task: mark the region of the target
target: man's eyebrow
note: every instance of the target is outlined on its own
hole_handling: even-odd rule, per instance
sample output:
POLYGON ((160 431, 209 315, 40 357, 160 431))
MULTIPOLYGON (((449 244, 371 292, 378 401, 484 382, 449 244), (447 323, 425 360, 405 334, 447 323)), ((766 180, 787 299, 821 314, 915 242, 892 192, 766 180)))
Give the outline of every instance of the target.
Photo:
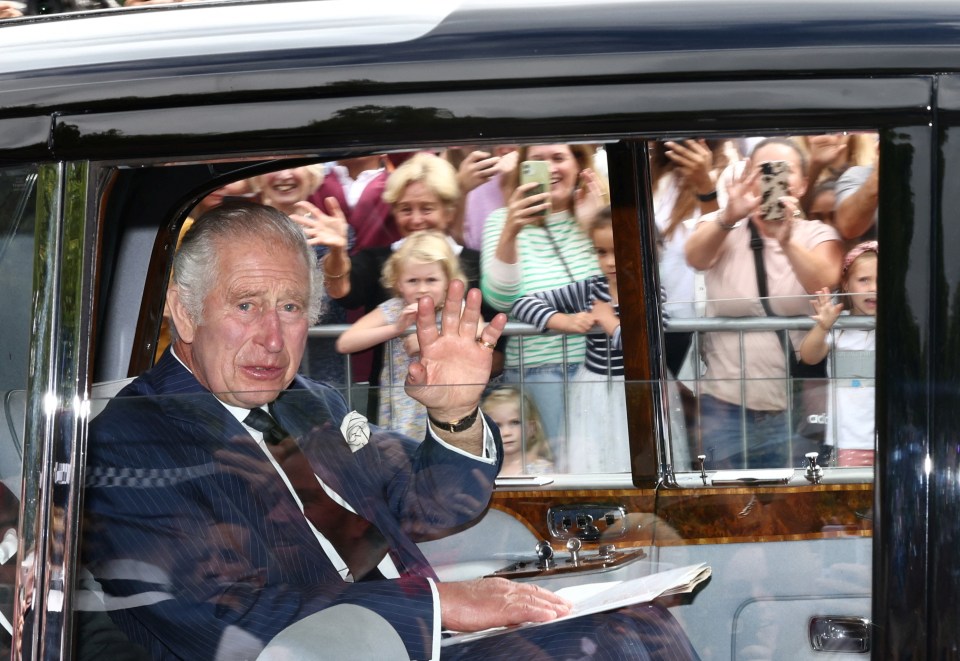
POLYGON ((294 290, 284 290, 281 294, 280 300, 292 300, 301 304, 305 303, 309 297, 306 291, 298 289, 294 290))
POLYGON ((244 287, 242 288, 233 289, 228 292, 228 299, 232 301, 245 299, 262 297, 265 291, 261 288, 254 288, 244 287))

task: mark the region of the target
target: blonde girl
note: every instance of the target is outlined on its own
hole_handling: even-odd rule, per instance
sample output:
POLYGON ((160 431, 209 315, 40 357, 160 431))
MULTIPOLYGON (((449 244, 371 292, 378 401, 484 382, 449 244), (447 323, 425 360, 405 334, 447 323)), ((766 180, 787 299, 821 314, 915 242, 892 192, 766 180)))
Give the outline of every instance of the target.
POLYGON ((817 364, 832 351, 833 355, 826 365, 831 389, 828 398, 826 444, 836 448, 838 466, 868 466, 873 464, 875 440, 874 400, 875 330, 832 329, 840 315, 876 316, 878 247, 876 240, 859 244, 849 251, 844 260, 841 275, 842 303, 834 303, 828 289, 824 288, 813 303, 816 325, 808 332, 800 346, 800 359, 807 364, 817 364))
POLYGON ((491 391, 484 399, 481 405, 483 412, 492 419, 499 429, 503 443, 504 460, 499 475, 504 476, 552 473, 554 468, 549 445, 546 440, 540 415, 531 398, 515 387, 505 386, 491 391))
POLYGON ((409 366, 420 353, 415 333, 407 333, 415 320, 418 300, 426 295, 431 297, 437 310, 442 308, 450 280, 466 281, 448 236, 436 232, 422 231, 409 236, 385 263, 382 273, 382 284, 395 295, 357 321, 337 339, 336 348, 339 353, 356 353, 386 342, 387 354, 381 376, 381 387, 387 390, 380 393, 379 424, 403 433, 414 438, 423 437, 426 427, 426 409, 406 394, 403 387, 409 366))

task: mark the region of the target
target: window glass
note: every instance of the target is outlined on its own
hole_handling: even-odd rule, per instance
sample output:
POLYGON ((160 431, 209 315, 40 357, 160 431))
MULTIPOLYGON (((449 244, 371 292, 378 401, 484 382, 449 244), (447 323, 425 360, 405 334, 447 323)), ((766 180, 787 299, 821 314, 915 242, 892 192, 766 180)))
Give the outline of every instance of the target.
MULTIPOLYGON (((621 558, 617 578, 702 562, 714 567, 715 578, 702 595, 678 609, 705 626, 686 628, 704 657, 719 644, 774 659, 799 646, 796 635, 767 637, 766 615, 751 606, 758 597, 789 598, 782 621, 808 621, 834 593, 846 595, 841 612, 869 615, 870 485, 848 485, 841 491, 786 489, 764 483, 744 489, 624 489, 631 467, 626 396, 641 393, 663 403, 668 459, 683 487, 721 485, 721 468, 778 468, 804 483, 796 468, 813 448, 822 466, 850 465, 836 449, 866 430, 868 447, 850 456, 864 466, 872 463, 872 319, 876 304, 875 249, 863 248, 844 270, 843 256, 863 238, 840 239, 836 210, 796 183, 820 158, 815 136, 799 136, 796 144, 776 140, 763 160, 775 164, 796 200, 785 201, 787 217, 767 232, 791 230, 791 237, 761 236, 768 268, 770 316, 760 300, 752 256, 689 255, 689 242, 706 230, 750 252, 749 223, 737 223, 760 202, 760 175, 744 159, 761 139, 654 141, 649 148, 662 300, 660 308, 665 383, 624 382, 616 271, 604 148, 591 145, 510 145, 390 154, 280 168, 216 191, 190 213, 192 219, 224 202, 262 201, 289 215, 307 231, 325 278, 323 313, 309 331, 299 372, 327 385, 283 393, 280 425, 311 448, 338 447, 345 452, 305 471, 284 463, 259 437, 273 432, 247 424, 205 391, 142 396, 139 390, 111 399, 122 383, 95 387, 83 526, 84 567, 93 576, 78 592, 80 649, 104 634, 114 653, 158 653, 161 648, 189 658, 254 656, 285 627, 357 589, 336 572, 336 536, 357 533, 344 512, 319 540, 308 511, 327 519, 313 473, 334 493, 377 518, 366 481, 383 469, 415 468, 422 458, 427 416, 403 389, 407 370, 418 353, 406 307, 422 295, 439 296, 454 277, 482 289, 487 320, 500 311, 511 315, 481 406, 503 433, 504 457, 492 508, 460 534, 436 540, 450 503, 469 503, 470 484, 436 492, 429 522, 414 518, 401 524, 443 579, 473 578, 513 565, 553 588, 587 579, 538 575, 533 550, 539 540, 552 540, 558 553, 572 553, 569 537, 585 539, 584 562, 621 558), (814 272, 834 279, 825 293, 778 260, 800 240, 807 253, 829 243, 828 265, 814 272), (788 345, 796 353, 817 324, 826 348, 824 370, 789 379, 788 345), (733 436, 723 457, 712 434, 746 421, 755 426, 733 436), (844 300, 858 313, 814 320, 814 304, 833 311, 844 300), (838 591, 803 582, 813 575, 848 579, 838 591), (789 561, 801 570, 781 582, 768 577, 789 561), (858 392, 860 404, 847 407, 843 388, 858 392), (856 420, 833 415, 838 407, 858 410, 856 420), (746 211, 715 217, 747 199, 746 211), (549 190, 535 178, 546 163, 549 190), (386 429, 365 437, 367 420, 386 429), (363 471, 331 470, 360 462, 363 471), (776 402, 750 409, 754 397, 776 402), (510 196, 525 202, 506 209, 510 196), (602 495, 587 489, 609 484, 602 495)), ((161 353, 150 378, 163 382, 171 370, 186 380, 176 359, 161 353)), ((401 544, 399 560, 376 569, 387 577, 420 552, 401 544)), ((392 508, 417 487, 406 482, 385 488, 392 508)))
POLYGON ((270 171, 220 189, 203 199, 190 217, 223 203, 241 198, 274 206, 301 223, 315 249, 325 280, 322 312, 310 334, 301 373, 339 388, 354 406, 380 425, 421 439, 425 430, 426 411, 403 392, 409 364, 419 356, 407 308, 421 296, 431 294, 439 305, 449 279, 459 279, 483 292, 483 317, 489 322, 499 311, 509 314, 509 327, 498 346, 484 410, 505 423, 509 456, 502 475, 572 473, 628 473, 630 469, 616 283, 605 152, 598 144, 492 145, 369 155, 270 171), (546 186, 517 213, 508 213, 507 202, 518 186, 528 197, 536 186, 546 186), (573 413, 587 405, 602 414, 589 421, 573 413), (394 328, 392 333, 369 336, 368 328, 394 328), (533 169, 541 173, 542 184, 531 178, 533 169))
POLYGON ((0 334, 0 394, 3 406, 0 424, 0 656, 10 655, 13 590, 17 557, 17 527, 22 474, 23 434, 26 405, 25 391, 28 377, 32 298, 33 257, 34 253, 34 223, 37 171, 33 166, 0 168, 0 293, 0 303, 3 309, 4 332, 0 334))
POLYGON ((700 470, 700 456, 706 470, 801 467, 809 465, 808 453, 816 452, 819 466, 872 466, 875 445, 874 404, 874 323, 877 305, 876 183, 877 133, 864 132, 765 138, 657 141, 650 144, 654 215, 660 240, 659 270, 665 298, 665 362, 681 406, 690 447, 681 451, 693 460, 680 460, 675 438, 673 464, 677 470, 700 470))

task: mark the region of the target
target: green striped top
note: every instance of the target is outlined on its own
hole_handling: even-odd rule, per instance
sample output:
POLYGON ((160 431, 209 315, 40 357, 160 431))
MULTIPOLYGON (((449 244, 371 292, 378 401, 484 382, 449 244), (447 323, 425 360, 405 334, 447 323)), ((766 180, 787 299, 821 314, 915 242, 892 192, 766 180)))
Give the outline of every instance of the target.
MULTIPOLYGON (((506 209, 502 208, 491 213, 484 225, 481 261, 481 290, 486 301, 497 310, 509 312, 517 299, 524 295, 556 288, 601 273, 591 239, 581 230, 572 214, 565 211, 549 215, 546 220, 546 229, 534 226, 525 227, 517 236, 519 268, 496 260, 495 253, 506 218, 506 209), (566 272, 564 260, 573 278, 566 272), (563 257, 563 262, 558 256, 558 250, 563 257), (551 234, 556 245, 549 240, 551 234)), ((563 362, 562 338, 558 336, 545 337, 528 337, 523 339, 523 363, 525 367, 563 362)), ((567 339, 567 363, 581 363, 584 359, 585 348, 583 335, 569 335, 567 339)), ((506 367, 518 367, 520 363, 519 338, 512 338, 507 344, 506 367)))

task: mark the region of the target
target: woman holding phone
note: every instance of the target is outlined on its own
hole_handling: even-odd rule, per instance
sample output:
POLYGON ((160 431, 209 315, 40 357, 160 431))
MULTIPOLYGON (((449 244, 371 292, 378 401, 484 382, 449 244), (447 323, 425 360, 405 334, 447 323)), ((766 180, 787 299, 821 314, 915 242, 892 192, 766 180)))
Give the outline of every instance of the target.
MULTIPOLYGON (((728 200, 719 211, 702 216, 686 244, 687 260, 692 267, 704 271, 708 317, 806 316, 809 312, 809 295, 838 285, 842 258, 840 238, 832 227, 802 217, 799 201, 807 189, 805 155, 791 139, 775 137, 758 142, 741 175, 728 186, 728 200), (752 246, 754 233, 758 237, 762 274, 752 246), (760 283, 765 284, 769 299, 760 300, 760 283)), ((700 423, 702 450, 707 456, 707 469, 790 467, 791 422, 786 418, 787 402, 785 350, 793 350, 802 340, 803 332, 791 333, 792 347, 785 347, 775 332, 748 332, 743 335, 743 349, 738 332, 713 332, 704 334, 700 352, 707 369, 701 378, 700 423)))
MULTIPOLYGON (((516 300, 525 295, 557 288, 600 273, 597 259, 587 229, 598 211, 605 205, 605 184, 593 168, 594 147, 586 145, 553 144, 521 147, 518 155, 519 167, 512 175, 515 185, 506 207, 494 211, 485 222, 481 260, 481 287, 485 301, 498 310, 509 312, 516 300), (520 171, 529 160, 548 163, 549 191, 531 194, 540 184, 534 181, 519 185, 520 171)), ((547 436, 558 462, 563 464, 564 381, 573 375, 584 359, 585 347, 582 334, 564 337, 559 336, 511 338, 507 345, 504 377, 507 382, 520 383, 520 356, 522 350, 525 389, 534 399, 541 414, 547 436)), ((584 318, 581 332, 594 326, 593 320, 584 318)))

